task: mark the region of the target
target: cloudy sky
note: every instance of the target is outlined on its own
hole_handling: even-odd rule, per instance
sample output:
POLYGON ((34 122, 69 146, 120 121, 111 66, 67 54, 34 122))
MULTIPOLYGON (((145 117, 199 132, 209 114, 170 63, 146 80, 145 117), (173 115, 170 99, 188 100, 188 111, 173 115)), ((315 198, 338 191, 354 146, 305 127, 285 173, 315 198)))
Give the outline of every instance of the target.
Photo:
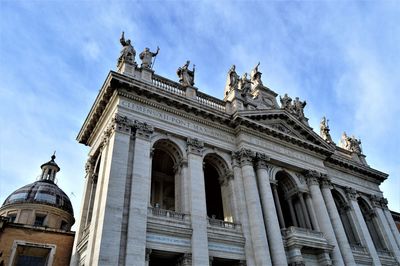
POLYGON ((373 167, 391 175, 381 186, 392 210, 400 212, 400 143, 399 138, 400 92, 400 1, 270 1, 147 1, 143 2, 57 1, 34 1, 0 0, 0 131, 0 201, 17 188, 35 180, 40 173, 40 165, 49 160, 55 149, 61 170, 58 176, 58 185, 71 197, 78 218, 84 179, 84 169, 88 148, 76 142, 76 136, 108 72, 115 68, 120 49, 119 38, 123 30, 138 52, 147 47, 154 51, 158 45, 161 49, 154 66, 157 74, 176 80, 176 69, 189 59, 196 64, 196 86, 204 92, 222 99, 227 70, 234 63, 239 74, 250 71, 259 60, 264 83, 281 95, 285 93, 307 101, 305 113, 315 131, 319 132, 319 121, 324 114, 330 121, 332 138, 337 142, 344 131, 361 139, 364 153, 368 162, 373 167))

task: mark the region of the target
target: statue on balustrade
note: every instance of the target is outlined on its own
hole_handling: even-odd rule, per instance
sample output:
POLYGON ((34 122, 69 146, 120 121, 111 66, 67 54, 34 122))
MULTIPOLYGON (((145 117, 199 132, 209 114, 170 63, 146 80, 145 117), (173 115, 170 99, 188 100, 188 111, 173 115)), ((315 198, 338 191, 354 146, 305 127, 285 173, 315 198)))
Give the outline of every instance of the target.
POLYGON ((258 62, 258 63, 251 72, 250 79, 251 77, 251 81, 255 86, 259 85, 262 85, 261 77, 262 73, 258 70, 258 68, 260 64, 260 62, 258 62))
POLYGON ((284 98, 280 97, 281 107, 281 108, 286 110, 290 112, 292 109, 292 98, 287 95, 289 94, 285 93, 284 98))
POLYGON ((189 66, 190 62, 189 59, 183 66, 178 68, 177 72, 177 76, 178 74, 180 84, 185 87, 189 87, 194 85, 194 79, 195 69, 195 65, 193 65, 193 70, 189 70, 189 66))
POLYGON ((328 124, 329 120, 328 121, 324 115, 320 123, 320 134, 323 139, 329 143, 333 143, 332 139, 329 132, 330 131, 329 126, 328 124))
POLYGON ((303 102, 299 100, 299 96, 298 98, 297 96, 293 102, 293 109, 295 114, 301 119, 305 118, 304 113, 304 108, 306 105, 306 101, 303 101, 303 102))
POLYGON ((140 55, 139 56, 142 61, 141 66, 143 68, 151 69, 153 64, 152 63, 152 59, 158 55, 160 49, 157 46, 157 50, 155 53, 151 52, 149 48, 146 47, 144 51, 140 53, 140 55))
POLYGON ((238 89, 239 77, 240 76, 236 73, 235 66, 236 65, 232 65, 232 66, 228 72, 226 86, 228 89, 227 93, 228 92, 235 89, 238 89))
POLYGON ((124 33, 123 31, 120 40, 120 42, 123 47, 120 53, 120 55, 118 61, 118 65, 123 62, 131 64, 135 64, 135 60, 136 52, 129 39, 127 40, 125 40, 124 33))
POLYGON ((249 95, 251 91, 251 82, 247 77, 247 73, 244 73, 242 77, 239 81, 239 90, 241 90, 241 94, 243 97, 247 97, 248 93, 249 95))
POLYGON ((362 153, 361 144, 361 140, 356 138, 355 136, 349 137, 346 134, 346 132, 343 132, 341 139, 341 147, 350 151, 360 154, 362 153))

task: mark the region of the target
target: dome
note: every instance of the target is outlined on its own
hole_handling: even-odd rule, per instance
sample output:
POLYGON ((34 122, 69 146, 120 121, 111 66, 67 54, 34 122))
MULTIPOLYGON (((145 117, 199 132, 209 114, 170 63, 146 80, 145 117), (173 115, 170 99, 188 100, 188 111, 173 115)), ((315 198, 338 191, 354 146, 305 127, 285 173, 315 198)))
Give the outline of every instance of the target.
POLYGON ((33 203, 50 205, 55 207, 66 211, 73 216, 73 210, 72 205, 68 196, 51 180, 43 180, 43 179, 24 186, 14 191, 11 195, 7 197, 2 207, 12 204, 25 203, 33 203))

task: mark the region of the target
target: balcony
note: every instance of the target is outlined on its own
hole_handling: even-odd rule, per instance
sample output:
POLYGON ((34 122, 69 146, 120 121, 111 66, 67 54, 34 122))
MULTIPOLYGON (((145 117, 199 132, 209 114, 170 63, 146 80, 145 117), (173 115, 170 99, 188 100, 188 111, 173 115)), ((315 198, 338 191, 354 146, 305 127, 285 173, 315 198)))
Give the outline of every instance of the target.
POLYGON ((291 226, 291 227, 281 230, 286 247, 296 246, 313 248, 317 249, 321 249, 329 251, 333 250, 334 246, 330 245, 322 232, 320 232, 304 228, 295 227, 291 226))

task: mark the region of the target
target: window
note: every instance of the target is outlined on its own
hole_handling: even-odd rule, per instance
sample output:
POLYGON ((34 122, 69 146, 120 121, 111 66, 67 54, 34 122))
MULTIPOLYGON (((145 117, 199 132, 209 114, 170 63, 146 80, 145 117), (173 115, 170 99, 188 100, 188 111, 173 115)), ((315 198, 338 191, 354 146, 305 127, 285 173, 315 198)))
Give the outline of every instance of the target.
POLYGON ((52 265, 56 247, 55 245, 44 244, 34 243, 28 243, 24 241, 16 240, 14 242, 13 249, 12 253, 15 254, 10 257, 10 265, 17 266, 27 266, 25 265, 34 266, 43 266, 52 265))
POLYGON ((61 223, 60 229, 66 231, 68 230, 68 223, 67 222, 63 220, 61 223))
POLYGON ((45 215, 36 215, 34 225, 37 226, 44 226, 44 222, 46 217, 45 215))
POLYGON ((16 219, 17 214, 15 213, 11 213, 13 214, 8 214, 7 217, 9 218, 9 222, 14 223, 16 219))

